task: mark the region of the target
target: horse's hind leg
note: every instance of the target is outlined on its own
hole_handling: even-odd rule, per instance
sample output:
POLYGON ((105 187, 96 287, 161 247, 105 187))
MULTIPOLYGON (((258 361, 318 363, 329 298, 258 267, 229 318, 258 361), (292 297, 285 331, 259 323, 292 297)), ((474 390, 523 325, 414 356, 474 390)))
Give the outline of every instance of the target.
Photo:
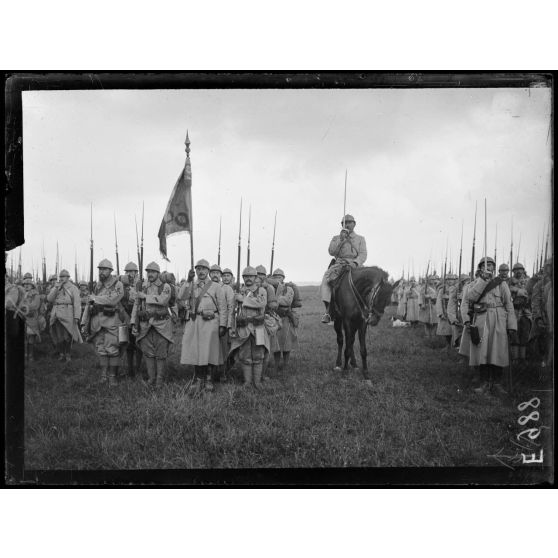
POLYGON ((359 338, 360 351, 362 363, 362 372, 365 380, 370 380, 370 378, 367 367, 367 360, 366 337, 366 333, 367 325, 365 321, 359 328, 358 334, 359 338))
POLYGON ((334 327, 337 337, 337 341, 338 349, 335 370, 341 370, 341 366, 342 362, 341 358, 343 345, 343 332, 342 323, 340 319, 335 319, 334 323, 334 327))

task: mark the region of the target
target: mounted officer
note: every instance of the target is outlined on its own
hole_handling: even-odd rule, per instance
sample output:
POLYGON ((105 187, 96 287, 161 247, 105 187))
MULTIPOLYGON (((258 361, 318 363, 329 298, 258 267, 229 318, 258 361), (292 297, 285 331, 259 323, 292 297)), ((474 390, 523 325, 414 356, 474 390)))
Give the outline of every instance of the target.
POLYGON ((331 286, 346 270, 363 265, 367 257, 367 251, 365 237, 356 234, 354 230, 356 222, 352 215, 345 215, 341 223, 343 227, 339 235, 334 236, 330 242, 329 249, 329 253, 333 258, 328 269, 323 276, 321 287, 321 293, 326 311, 322 318, 322 323, 328 323, 332 320, 329 311, 329 306, 331 299, 331 286))

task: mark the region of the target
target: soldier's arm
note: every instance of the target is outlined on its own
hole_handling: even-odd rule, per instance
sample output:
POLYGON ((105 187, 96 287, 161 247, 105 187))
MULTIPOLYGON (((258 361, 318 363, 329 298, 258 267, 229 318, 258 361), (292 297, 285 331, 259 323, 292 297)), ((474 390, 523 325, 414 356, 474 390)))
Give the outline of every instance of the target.
POLYGON ((217 286, 216 293, 216 297, 217 305, 219 316, 219 326, 227 327, 229 320, 229 312, 226 295, 224 290, 221 286, 217 286))
POLYGON ((267 294, 266 290, 260 287, 255 293, 251 293, 244 296, 243 306, 247 308, 257 309, 264 308, 267 304, 267 294))
POLYGON ((330 243, 328 251, 330 255, 334 257, 338 257, 339 252, 342 245, 342 243, 341 239, 339 235, 333 237, 330 243))
POLYGON ((357 246, 354 247, 358 250, 358 255, 355 259, 355 260, 359 266, 363 265, 367 258, 367 251, 366 242, 364 237, 360 237, 359 242, 357 246))
POLYGON ((508 285, 504 282, 500 284, 500 287, 503 303, 507 313, 507 320, 506 329, 511 330, 517 330, 517 320, 514 309, 511 294, 508 285))
POLYGON ((96 296, 95 301, 97 304, 109 306, 116 306, 120 302, 124 295, 124 289, 122 283, 117 280, 114 290, 109 293, 96 296))
POLYGON ((161 294, 146 294, 146 304, 151 304, 160 305, 164 306, 168 304, 171 296, 171 287, 166 283, 165 283, 162 290, 161 294))
POLYGON ((470 298, 469 288, 464 288, 462 295, 462 300, 460 309, 462 321, 464 323, 470 321, 469 314, 468 316, 470 305, 470 298))
POLYGON ((52 304, 53 303, 54 303, 57 297, 59 291, 58 290, 56 287, 52 287, 49 291, 47 295, 47 301, 52 304))
POLYGON ((282 306, 291 306, 292 303, 294 298, 294 292, 292 288, 287 286, 286 290, 283 295, 279 296, 277 299, 278 304, 282 306))
POLYGON ((192 284, 187 282, 184 282, 180 287, 178 290, 177 297, 177 301, 178 299, 182 300, 186 300, 190 295, 190 289, 192 284))

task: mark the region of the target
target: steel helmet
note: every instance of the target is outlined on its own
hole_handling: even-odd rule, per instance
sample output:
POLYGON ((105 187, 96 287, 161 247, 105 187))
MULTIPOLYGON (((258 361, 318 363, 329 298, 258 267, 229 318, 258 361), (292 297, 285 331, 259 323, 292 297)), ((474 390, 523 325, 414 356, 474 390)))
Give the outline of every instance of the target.
POLYGON ((156 262, 152 262, 148 264, 145 269, 147 271, 156 271, 156 272, 160 273, 160 267, 156 262))
POLYGON ((501 271, 509 271, 509 267, 506 263, 503 263, 499 266, 498 270, 501 271))
POLYGON ((267 275, 266 268, 262 265, 260 265, 256 267, 256 271, 258 275, 259 274, 267 275))
POLYGON ((274 277, 276 275, 283 276, 281 277, 285 278, 285 274, 282 269, 278 268, 273 272, 274 277))
POLYGON ((458 277, 457 275, 453 273, 450 273, 446 275, 446 279, 454 280, 458 279, 458 277))
POLYGON ((165 282, 169 283, 174 285, 176 281, 174 274, 171 272, 166 272, 165 275, 165 282))
POLYGON ((341 224, 343 224, 343 222, 354 222, 356 223, 355 219, 352 215, 348 214, 346 215, 345 216, 343 220, 342 218, 341 224))
POLYGON ((524 266, 520 263, 519 262, 514 264, 512 269, 513 271, 520 270, 525 270, 524 266))
POLYGON ((79 286, 81 287, 82 286, 88 286, 88 283, 85 281, 83 280, 79 282, 79 286))
POLYGON ((112 271, 114 269, 112 263, 107 259, 103 259, 98 265, 98 269, 104 268, 109 269, 112 271))
POLYGON ((210 267, 210 271, 220 271, 218 272, 222 273, 222 270, 220 266, 216 264, 215 264, 210 267))
MULTIPOLYGON (((492 257, 488 256, 486 258, 487 263, 491 263, 495 266, 496 265, 494 260, 492 257)), ((477 267, 479 267, 479 268, 484 264, 485 258, 483 257, 479 262, 477 267)))
POLYGON ((195 268, 204 267, 209 270, 210 269, 210 265, 208 261, 204 259, 201 259, 196 263, 195 268))
POLYGON ((66 270, 61 270, 59 274, 59 277, 70 277, 70 275, 68 271, 66 270))
POLYGON ((49 277, 48 281, 50 282, 51 281, 56 281, 57 279, 56 275, 54 274, 53 274, 49 277))
POLYGON ((125 272, 130 271, 139 271, 138 267, 134 262, 131 262, 127 263, 124 269, 125 272))
POLYGON ((222 272, 224 274, 229 273, 227 274, 233 275, 233 273, 229 268, 225 268, 222 272))
POLYGON ((31 273, 28 272, 24 274, 23 278, 24 280, 27 279, 32 279, 32 277, 33 277, 31 273))
POLYGON ((257 276, 258 273, 256 269, 250 266, 248 266, 243 270, 242 275, 243 277, 248 276, 257 276))

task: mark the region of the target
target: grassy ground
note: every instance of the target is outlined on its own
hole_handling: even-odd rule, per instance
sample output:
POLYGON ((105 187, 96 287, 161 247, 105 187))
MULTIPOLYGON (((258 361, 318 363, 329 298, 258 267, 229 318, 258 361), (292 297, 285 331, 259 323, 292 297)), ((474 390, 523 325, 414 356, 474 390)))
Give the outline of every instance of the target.
MULTIPOLYGON (((291 359, 291 369, 267 382, 260 393, 244 389, 237 382, 220 385, 215 393, 192 399, 183 392, 191 371, 178 365, 180 338, 169 363, 169 383, 155 394, 137 381, 126 380, 113 390, 96 384, 99 374, 92 348, 86 345, 74 347, 74 361, 62 365, 47 353, 52 349, 46 342, 38 351, 37 360, 27 368, 25 379, 25 469, 237 468, 244 467, 441 466, 499 465, 493 454, 509 455, 517 449, 510 440, 519 432, 517 402, 533 397, 532 389, 549 389, 546 383, 536 382, 537 369, 524 370, 517 396, 511 401, 459 391, 461 363, 456 355, 445 353, 441 339, 425 340, 422 330, 393 329, 388 314, 368 334, 369 363, 375 388, 366 389, 357 370, 345 376, 333 371, 336 349, 334 328, 318 323, 322 310, 316 287, 304 287, 299 350, 291 359)), ((542 401, 540 422, 550 426, 551 392, 536 392, 542 401)), ((551 436, 548 429, 539 440, 551 436)))

